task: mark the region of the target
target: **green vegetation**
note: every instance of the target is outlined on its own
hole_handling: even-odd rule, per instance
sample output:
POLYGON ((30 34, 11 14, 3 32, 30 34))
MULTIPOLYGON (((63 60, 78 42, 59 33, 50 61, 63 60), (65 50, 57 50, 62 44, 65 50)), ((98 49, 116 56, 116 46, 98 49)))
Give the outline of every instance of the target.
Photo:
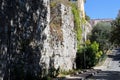
POLYGON ((91 33, 88 38, 91 40, 87 40, 84 44, 84 46, 80 49, 79 49, 77 53, 76 64, 78 69, 86 68, 90 68, 101 62, 105 59, 106 55, 107 54, 105 54, 108 49, 110 48, 111 44, 109 40, 110 36, 111 28, 111 24, 107 22, 108 23, 104 22, 101 22, 99 23, 93 27, 93 29, 91 33))
POLYGON ((86 21, 90 21, 90 17, 85 13, 85 19, 86 21))
POLYGON ((77 71, 75 70, 71 70, 67 71, 62 71, 59 73, 63 76, 71 74, 73 74, 77 71))
POLYGON ((50 7, 52 8, 56 7, 57 3, 55 1, 51 1, 53 2, 50 2, 50 7))
POLYGON ((82 18, 80 18, 80 12, 77 7, 76 4, 72 4, 72 12, 74 16, 74 21, 76 34, 77 38, 77 42, 78 48, 78 50, 81 44, 82 34, 82 27, 81 27, 83 23, 84 25, 85 20, 82 18))
POLYGON ((112 22, 111 26, 112 24, 112 29, 110 39, 111 43, 116 45, 120 45, 120 16, 119 16, 112 22))
POLYGON ((103 53, 103 54, 99 60, 99 61, 96 65, 96 66, 100 66, 103 65, 103 64, 107 57, 107 55, 103 53))
POLYGON ((111 44, 109 40, 110 36, 111 28, 111 24, 107 22, 101 22, 99 23, 93 27, 93 29, 90 36, 90 41, 93 42, 95 41, 100 44, 100 51, 101 49, 104 53, 110 48, 111 44))
POLYGON ((61 3, 65 5, 66 6, 70 6, 70 2, 67 0, 50 0, 50 7, 54 8, 59 4, 61 3))
POLYGON ((94 66, 98 63, 100 59, 103 54, 103 53, 101 50, 100 52, 99 45, 97 42, 92 42, 94 43, 85 44, 85 47, 84 47, 80 49, 79 50, 77 53, 76 64, 78 69, 83 69, 84 67, 84 69, 93 67, 94 66))
POLYGON ((90 17, 86 15, 85 14, 85 19, 81 18, 80 17, 80 12, 76 5, 77 4, 72 4, 72 12, 74 16, 74 20, 75 28, 77 39, 77 50, 76 63, 77 68, 80 69, 90 68, 94 66, 105 59, 105 54, 107 50, 108 50, 111 45, 110 40, 109 42, 111 28, 111 24, 109 23, 103 22, 99 23, 96 25, 94 27, 91 33, 91 36, 90 34, 88 38, 91 40, 89 40, 84 43, 82 43, 82 25, 84 25, 86 21, 89 21, 90 19, 90 17), (82 44, 84 45, 81 45, 82 44))

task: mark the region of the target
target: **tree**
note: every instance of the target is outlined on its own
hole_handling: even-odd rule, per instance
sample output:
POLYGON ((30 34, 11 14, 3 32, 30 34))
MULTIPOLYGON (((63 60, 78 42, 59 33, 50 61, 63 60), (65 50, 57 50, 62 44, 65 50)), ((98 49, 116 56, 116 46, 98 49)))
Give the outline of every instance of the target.
MULTIPOLYGON (((93 43, 88 44, 87 43, 85 47, 81 48, 82 49, 77 52, 76 63, 77 68, 90 68, 94 66, 98 63, 100 59, 103 54, 101 50, 100 52, 99 45, 97 42, 93 42, 93 43)), ((88 43, 89 43, 89 42, 88 41, 88 43)))
POLYGON ((90 17, 85 13, 85 19, 88 21, 90 21, 90 17))
POLYGON ((99 23, 93 27, 93 29, 90 36, 90 41, 94 42, 95 41, 99 43, 100 45, 100 49, 103 51, 108 49, 110 45, 109 38, 110 38, 111 24, 107 22, 101 22, 99 23))
POLYGON ((112 29, 111 33, 110 40, 112 44, 120 45, 120 16, 119 16, 110 24, 112 25, 112 29))

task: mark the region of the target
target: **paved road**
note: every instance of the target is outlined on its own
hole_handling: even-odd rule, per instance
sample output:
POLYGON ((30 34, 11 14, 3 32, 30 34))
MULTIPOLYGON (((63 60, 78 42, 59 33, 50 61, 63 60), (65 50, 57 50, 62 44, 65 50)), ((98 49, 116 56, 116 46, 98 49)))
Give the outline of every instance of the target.
POLYGON ((113 50, 112 53, 113 54, 108 55, 108 57, 103 65, 99 67, 95 67, 95 69, 101 69, 102 71, 96 74, 92 77, 86 80, 120 80, 120 49, 115 49, 117 50, 113 50))

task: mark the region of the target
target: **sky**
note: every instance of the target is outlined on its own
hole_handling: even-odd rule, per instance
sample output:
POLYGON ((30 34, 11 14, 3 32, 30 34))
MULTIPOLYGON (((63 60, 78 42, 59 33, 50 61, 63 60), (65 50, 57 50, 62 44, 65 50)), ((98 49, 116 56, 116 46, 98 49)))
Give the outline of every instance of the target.
POLYGON ((119 10, 120 10, 120 0, 86 0, 85 7, 85 11, 88 16, 92 19, 96 19, 107 18, 111 18, 115 19, 117 15, 119 10))

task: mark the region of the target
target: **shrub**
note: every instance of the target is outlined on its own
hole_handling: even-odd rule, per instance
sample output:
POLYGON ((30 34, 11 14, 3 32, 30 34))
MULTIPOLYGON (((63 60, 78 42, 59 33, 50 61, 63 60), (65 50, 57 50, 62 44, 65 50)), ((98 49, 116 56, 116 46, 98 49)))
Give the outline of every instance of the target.
POLYGON ((99 51, 99 44, 96 42, 92 42, 94 43, 88 45, 84 44, 87 45, 82 48, 78 50, 76 60, 76 65, 78 69, 85 68, 90 68, 96 65, 99 61, 99 60, 103 54, 102 51, 99 51))

